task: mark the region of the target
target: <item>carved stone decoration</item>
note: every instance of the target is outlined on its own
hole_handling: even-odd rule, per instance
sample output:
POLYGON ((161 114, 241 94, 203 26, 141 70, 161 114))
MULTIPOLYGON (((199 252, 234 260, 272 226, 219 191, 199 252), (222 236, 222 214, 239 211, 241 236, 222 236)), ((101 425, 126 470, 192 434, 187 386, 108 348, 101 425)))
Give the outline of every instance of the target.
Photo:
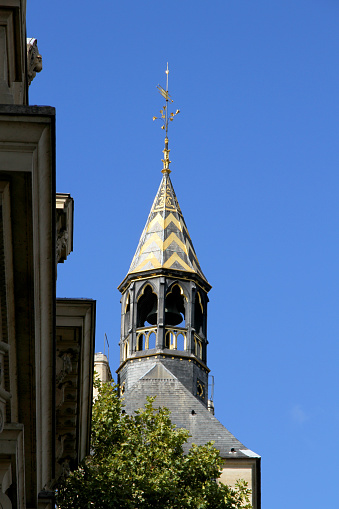
POLYGON ((74 200, 69 194, 61 193, 57 193, 56 200, 56 265, 65 261, 70 253, 73 249, 73 226, 74 204, 74 200))
POLYGON ((37 72, 41 72, 42 68, 42 57, 39 53, 37 45, 37 39, 33 38, 27 38, 27 72, 28 84, 29 86, 35 77, 37 72))
POLYGON ((12 509, 12 504, 9 498, 6 494, 0 492, 0 509, 12 509))
POLYGON ((8 459, 1 459, 0 462, 0 509, 11 509, 12 507, 11 501, 5 493, 12 483, 12 470, 11 461, 8 459))
POLYGON ((71 354, 69 353, 65 353, 61 356, 57 356, 56 363, 56 381, 57 385, 61 384, 63 380, 66 376, 72 372, 72 363, 71 354))
POLYGON ((58 232, 58 233, 56 241, 56 260, 58 264, 59 262, 62 258, 63 253, 65 252, 68 246, 68 231, 64 230, 60 232, 58 232))

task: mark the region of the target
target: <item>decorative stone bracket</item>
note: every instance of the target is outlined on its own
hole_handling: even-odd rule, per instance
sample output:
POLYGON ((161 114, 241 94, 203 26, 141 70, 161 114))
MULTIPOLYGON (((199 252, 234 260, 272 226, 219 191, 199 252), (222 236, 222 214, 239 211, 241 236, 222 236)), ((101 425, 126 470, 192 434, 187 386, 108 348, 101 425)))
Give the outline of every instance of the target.
POLYGON ((41 72, 42 68, 42 57, 39 53, 37 45, 37 39, 33 38, 27 38, 27 74, 28 84, 29 86, 35 77, 37 72, 41 72))
POLYGON ((56 198, 56 263, 63 263, 67 258, 67 257, 73 249, 73 225, 74 203, 73 198, 68 194, 57 193, 56 198))
POLYGON ((6 492, 11 486, 16 490, 16 503, 15 507, 22 509, 26 506, 25 501, 24 462, 24 449, 23 424, 10 423, 5 425, 2 435, 0 455, 0 509, 12 509, 12 504, 6 492))

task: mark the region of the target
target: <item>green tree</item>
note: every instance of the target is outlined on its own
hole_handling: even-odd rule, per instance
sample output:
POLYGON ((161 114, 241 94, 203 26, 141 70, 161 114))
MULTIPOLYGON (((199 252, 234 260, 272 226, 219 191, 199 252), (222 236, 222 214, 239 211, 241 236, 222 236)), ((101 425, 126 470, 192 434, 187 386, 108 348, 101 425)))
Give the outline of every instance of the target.
POLYGON ((171 422, 168 409, 162 408, 154 409, 153 404, 154 398, 149 398, 145 408, 136 412, 132 417, 123 413, 122 403, 117 394, 117 387, 111 384, 103 384, 93 408, 92 435, 92 454, 60 485, 57 496, 57 501, 59 509, 187 509, 226 509, 251 508, 249 498, 250 491, 244 481, 239 481, 235 489, 214 481, 219 477, 222 460, 211 442, 201 447, 193 445, 187 455, 182 452, 189 435, 188 430, 176 428, 171 422))

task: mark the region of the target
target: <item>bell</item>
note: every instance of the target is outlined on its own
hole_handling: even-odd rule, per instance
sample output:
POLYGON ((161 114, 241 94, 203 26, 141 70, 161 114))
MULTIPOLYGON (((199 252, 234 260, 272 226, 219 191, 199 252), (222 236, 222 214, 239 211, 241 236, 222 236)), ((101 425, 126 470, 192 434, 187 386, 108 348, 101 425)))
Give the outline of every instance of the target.
POLYGON ((157 323, 157 302, 155 299, 153 306, 151 310, 148 314, 146 318, 146 320, 149 324, 154 325, 158 324, 157 323))
POLYGON ((183 318, 177 306, 175 301, 169 298, 167 298, 166 306, 165 311, 165 324, 168 325, 174 326, 180 324, 183 320, 183 318))

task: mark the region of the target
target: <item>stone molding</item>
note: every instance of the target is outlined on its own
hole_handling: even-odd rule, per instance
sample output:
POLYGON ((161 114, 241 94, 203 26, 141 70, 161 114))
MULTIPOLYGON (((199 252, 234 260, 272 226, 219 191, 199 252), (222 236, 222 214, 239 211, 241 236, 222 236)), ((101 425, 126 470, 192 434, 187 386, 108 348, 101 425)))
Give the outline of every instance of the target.
POLYGON ((90 437, 90 429, 93 385, 94 349, 95 319, 95 301, 86 299, 57 299, 56 312, 56 346, 57 352, 56 375, 56 457, 57 461, 56 480, 68 475, 69 470, 77 467, 79 462, 89 453, 90 437))
MULTIPOLYGON (((37 495, 44 487, 49 487, 54 479, 54 460, 53 427, 55 407, 53 386, 54 382, 55 331, 54 325, 55 285, 55 117, 53 108, 32 108, 22 105, 0 105, 0 159, 1 201, 6 214, 2 219, 4 231, 4 263, 5 271, 7 322, 6 331, 9 348, 8 356, 7 391, 13 395, 10 401, 6 401, 6 413, 10 422, 6 423, 0 437, 0 453, 4 450, 9 425, 19 422, 25 427, 25 452, 17 461, 13 486, 18 484, 18 476, 22 474, 24 495, 28 506, 34 507, 37 495)), ((26 506, 16 504, 16 508, 26 506)))

